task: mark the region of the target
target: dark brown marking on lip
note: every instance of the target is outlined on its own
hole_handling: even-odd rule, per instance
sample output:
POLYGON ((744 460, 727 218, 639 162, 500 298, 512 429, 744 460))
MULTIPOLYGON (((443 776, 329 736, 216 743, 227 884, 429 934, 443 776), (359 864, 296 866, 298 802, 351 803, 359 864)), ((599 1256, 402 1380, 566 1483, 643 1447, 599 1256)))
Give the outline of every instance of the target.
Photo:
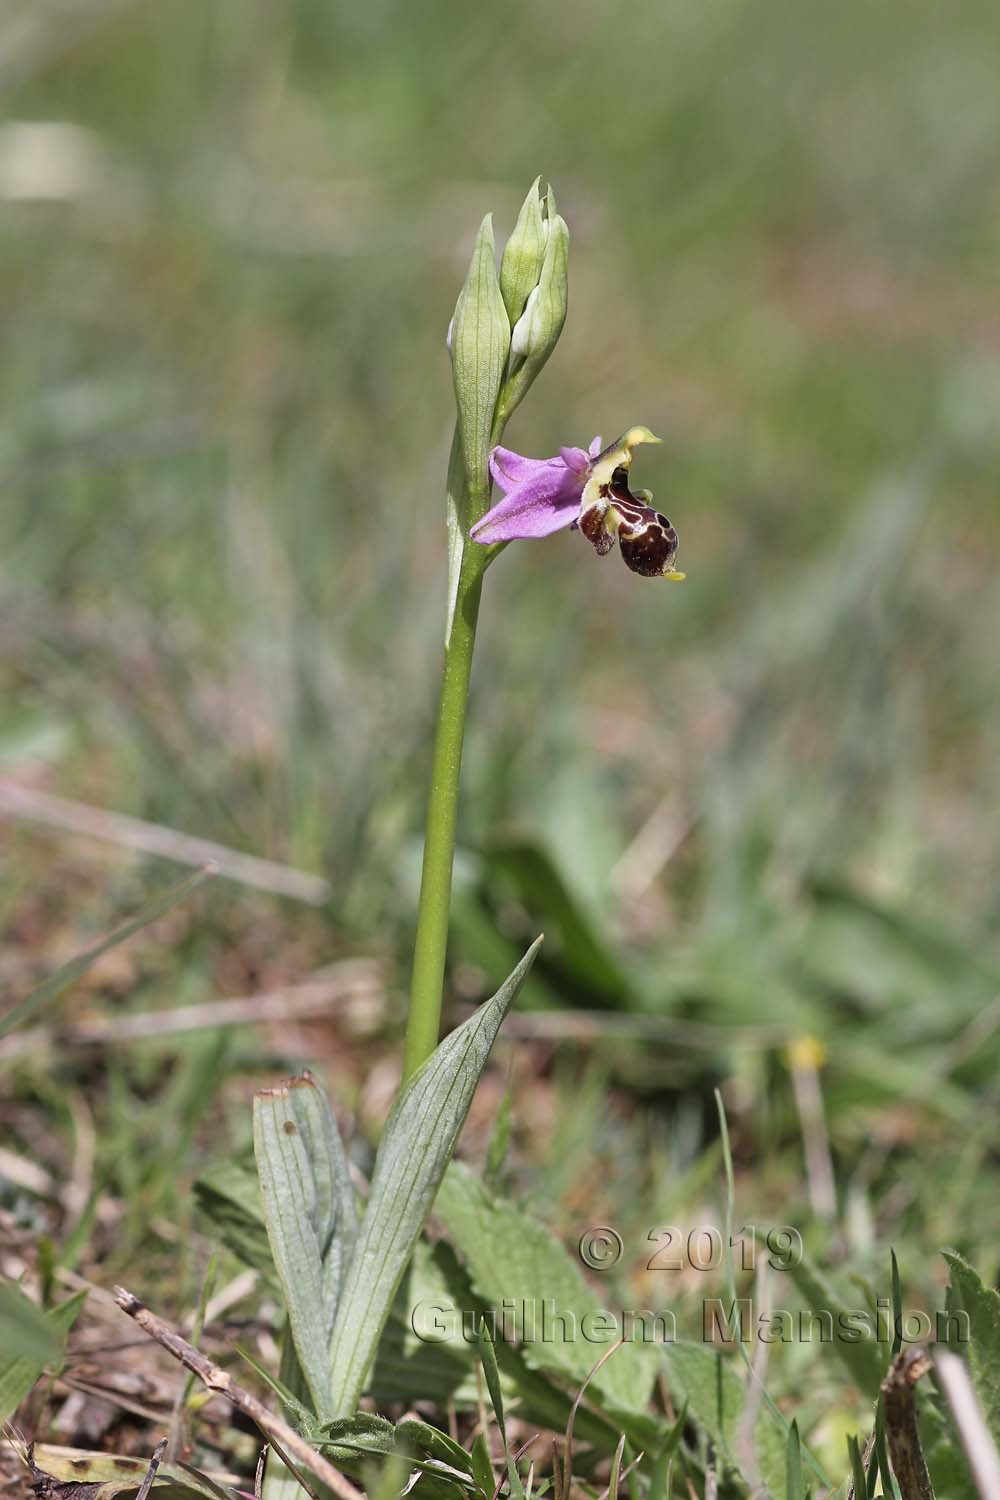
POLYGON ((678 538, 675 530, 659 513, 651 511, 651 518, 640 525, 623 524, 619 531, 619 542, 623 559, 632 571, 647 577, 661 576, 670 569, 678 547, 678 538))
POLYGON ((579 528, 592 544, 599 556, 604 556, 613 548, 614 537, 606 528, 604 522, 604 514, 600 507, 592 505, 582 512, 579 518, 579 528))
POLYGON ((612 477, 611 500, 620 518, 618 537, 623 559, 631 570, 642 576, 651 577, 661 576, 670 569, 678 548, 679 539, 676 530, 665 516, 639 499, 627 489, 627 472, 619 467, 612 477))

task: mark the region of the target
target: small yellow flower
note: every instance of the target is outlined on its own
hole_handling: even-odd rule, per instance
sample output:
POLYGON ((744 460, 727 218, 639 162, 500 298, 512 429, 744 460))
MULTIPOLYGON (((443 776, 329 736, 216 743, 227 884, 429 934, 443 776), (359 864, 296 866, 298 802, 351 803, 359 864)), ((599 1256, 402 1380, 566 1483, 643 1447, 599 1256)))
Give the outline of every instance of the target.
POLYGON ((826 1062, 828 1053, 825 1044, 817 1038, 810 1035, 803 1035, 790 1040, 785 1049, 789 1067, 794 1071, 818 1072, 826 1062))

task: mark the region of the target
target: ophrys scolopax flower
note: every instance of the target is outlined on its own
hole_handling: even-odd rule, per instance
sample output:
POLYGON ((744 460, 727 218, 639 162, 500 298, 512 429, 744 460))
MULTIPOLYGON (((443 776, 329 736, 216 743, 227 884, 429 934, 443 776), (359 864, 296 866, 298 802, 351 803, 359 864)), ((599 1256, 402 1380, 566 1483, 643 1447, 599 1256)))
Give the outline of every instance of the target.
POLYGON ((678 547, 678 535, 668 519, 651 506, 649 491, 631 492, 627 483, 633 449, 640 444, 660 442, 646 427, 633 427, 605 450, 595 437, 588 452, 576 447, 563 448, 557 457, 537 461, 499 446, 490 454, 490 473, 504 496, 470 531, 471 539, 484 545, 545 536, 565 528, 579 529, 601 556, 608 554, 617 538, 625 562, 631 570, 643 576, 679 580, 685 576, 673 567, 678 547))

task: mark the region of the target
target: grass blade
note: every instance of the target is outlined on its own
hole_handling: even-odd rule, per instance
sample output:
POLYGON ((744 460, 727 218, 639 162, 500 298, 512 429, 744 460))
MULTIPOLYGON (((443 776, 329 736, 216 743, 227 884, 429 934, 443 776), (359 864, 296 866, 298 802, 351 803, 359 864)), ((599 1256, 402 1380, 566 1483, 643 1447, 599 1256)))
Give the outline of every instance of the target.
POLYGON ((805 1491, 802 1471, 801 1446, 797 1421, 793 1419, 789 1427, 786 1472, 786 1500, 805 1500, 805 1491))
POLYGON ((854 1500, 869 1500, 868 1486, 866 1472, 857 1436, 850 1436, 847 1440, 849 1457, 851 1466, 854 1500))
POLYGON ((479 1350, 482 1367, 502 1442, 508 1479, 509 1493, 513 1500, 524 1500, 524 1490, 514 1461, 511 1455, 507 1434, 499 1370, 494 1346, 487 1321, 485 1317, 480 1324, 479 1350))

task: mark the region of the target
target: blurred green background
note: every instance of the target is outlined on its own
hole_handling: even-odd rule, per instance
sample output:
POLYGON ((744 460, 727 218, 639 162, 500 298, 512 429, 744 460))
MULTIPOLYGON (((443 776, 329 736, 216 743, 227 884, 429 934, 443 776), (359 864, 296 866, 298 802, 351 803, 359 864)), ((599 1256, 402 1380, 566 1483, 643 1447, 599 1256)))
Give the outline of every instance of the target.
MULTIPOLYGON (((697 1160, 713 1084, 725 1080, 757 1194, 801 1190, 801 1152, 782 1043, 805 1032, 826 1044, 825 1103, 842 1204, 889 1195, 855 1243, 875 1253, 900 1221, 917 1255, 944 1236, 995 1263, 1000 1207, 989 1119, 999 1076, 998 714, 1000 366, 1000 11, 994 3, 794 3, 462 4, 455 0, 170 0, 34 1, 0 17, 0 184, 2 776, 327 874, 333 898, 320 915, 216 882, 187 924, 148 945, 136 969, 93 986, 91 1006, 162 1006, 297 978, 345 951, 389 956, 399 1026, 444 614, 443 482, 453 419, 445 333, 479 218, 491 209, 502 237, 536 173, 551 180, 572 234, 570 319, 558 350, 507 435, 512 446, 540 456, 645 422, 666 439, 634 469, 679 530, 686 585, 664 590, 568 535, 510 547, 488 578, 467 755, 455 921, 453 999, 482 995, 540 925, 550 939, 528 1006, 647 1012, 664 1024, 663 1047, 605 1046, 607 1076, 662 1105, 676 1125, 663 1172, 697 1160)), ((4 974, 15 994, 173 875, 29 825, 5 823, 4 974)), ((597 1107, 588 1119, 562 1116, 548 1164, 557 1189, 606 1124, 597 1107)), ((132 1057, 94 1109, 140 1118, 159 1065, 132 1057)), ((180 1160, 218 1053, 185 1070, 171 1073, 180 1160)))

